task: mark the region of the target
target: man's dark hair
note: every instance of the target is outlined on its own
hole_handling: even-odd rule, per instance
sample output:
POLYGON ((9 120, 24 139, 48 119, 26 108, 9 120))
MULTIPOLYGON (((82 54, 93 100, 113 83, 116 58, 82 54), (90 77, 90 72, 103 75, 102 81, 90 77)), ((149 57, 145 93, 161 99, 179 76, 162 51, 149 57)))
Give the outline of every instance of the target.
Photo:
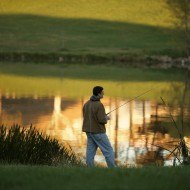
POLYGON ((103 88, 104 87, 99 86, 95 86, 93 89, 93 95, 97 96, 98 94, 102 92, 103 88))

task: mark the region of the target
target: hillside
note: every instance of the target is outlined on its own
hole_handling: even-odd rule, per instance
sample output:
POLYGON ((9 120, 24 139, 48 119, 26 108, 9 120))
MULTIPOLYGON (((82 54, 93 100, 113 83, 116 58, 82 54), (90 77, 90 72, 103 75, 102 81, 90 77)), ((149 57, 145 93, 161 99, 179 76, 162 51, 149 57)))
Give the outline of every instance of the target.
POLYGON ((173 53, 177 52, 176 43, 178 41, 176 32, 172 25, 172 18, 163 0, 111 0, 107 1, 101 0, 80 0, 76 1, 72 0, 38 0, 38 2, 30 0, 0 0, 0 52, 32 52, 39 53, 46 52, 76 53, 81 54, 85 53, 100 54, 104 53, 115 54, 126 54, 130 53, 143 54, 162 54, 173 53))

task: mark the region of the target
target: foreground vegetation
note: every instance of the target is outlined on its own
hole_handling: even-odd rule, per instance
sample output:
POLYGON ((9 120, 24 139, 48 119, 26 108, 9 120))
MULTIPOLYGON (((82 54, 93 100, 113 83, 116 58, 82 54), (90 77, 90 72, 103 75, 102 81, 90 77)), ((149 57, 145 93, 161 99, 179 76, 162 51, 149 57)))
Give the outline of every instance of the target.
POLYGON ((154 167, 132 168, 125 169, 119 168, 112 169, 98 168, 88 168, 78 167, 80 168, 72 167, 71 168, 65 167, 58 167, 36 166, 7 165, 0 165, 0 174, 1 178, 0 183, 0 189, 14 190, 21 189, 29 190, 34 189, 55 189, 53 190, 62 189, 76 189, 80 190, 87 189, 116 189, 121 190, 123 189, 136 190, 140 189, 145 190, 169 190, 171 189, 176 190, 180 189, 187 190, 190 188, 189 175, 190 177, 190 167, 174 167, 170 168, 166 167, 154 167))
POLYGON ((57 139, 53 139, 49 136, 47 136, 40 132, 33 127, 31 125, 29 129, 23 128, 17 125, 15 125, 9 128, 4 126, 0 126, 0 163, 15 163, 26 164, 41 165, 39 164, 46 165, 74 165, 80 164, 73 152, 60 144, 57 139))
POLYGON ((162 70, 164 69, 149 69, 127 68, 118 68, 109 65, 105 66, 101 65, 97 66, 77 65, 60 65, 56 66, 52 65, 45 65, 41 64, 37 65, 33 64, 14 64, 0 63, 0 85, 1 93, 10 95, 14 94, 17 96, 49 96, 60 95, 64 97, 73 98, 90 97, 92 87, 96 85, 102 85, 105 89, 106 96, 125 98, 132 98, 148 90, 154 89, 140 98, 145 99, 160 100, 160 95, 162 95, 167 101, 174 102, 180 97, 184 87, 183 80, 184 82, 184 75, 185 71, 174 69, 162 70))
POLYGON ((0 36, 1 52, 32 52, 34 57, 44 53, 61 53, 64 55, 83 55, 87 54, 98 55, 106 54, 113 55, 131 55, 134 59, 137 55, 142 56, 146 54, 150 55, 163 54, 175 56, 179 55, 180 44, 176 30, 172 26, 172 18, 164 0, 138 0, 120 1, 110 0, 107 2, 103 0, 97 1, 81 0, 77 1, 71 0, 58 0, 54 1, 50 0, 39 0, 37 5, 33 0, 26 1, 22 0, 13 1, 1 0, 0 5, 0 36))

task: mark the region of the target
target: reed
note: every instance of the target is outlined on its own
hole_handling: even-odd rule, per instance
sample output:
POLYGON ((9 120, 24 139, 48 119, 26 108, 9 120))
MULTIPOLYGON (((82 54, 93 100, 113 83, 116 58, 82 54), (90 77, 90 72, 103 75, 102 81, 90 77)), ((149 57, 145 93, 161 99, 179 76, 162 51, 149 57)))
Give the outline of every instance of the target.
POLYGON ((174 157, 173 162, 173 166, 176 166, 177 164, 184 165, 190 165, 190 151, 189 144, 185 141, 185 137, 184 132, 185 124, 190 124, 187 122, 185 122, 185 112, 189 104, 190 98, 189 99, 190 87, 190 70, 188 70, 186 74, 186 76, 183 94, 182 95, 182 100, 179 100, 180 103, 180 125, 178 124, 179 122, 176 121, 170 110, 170 107, 165 101, 162 97, 160 97, 162 102, 164 106, 164 108, 168 108, 169 110, 168 117, 175 128, 177 132, 178 136, 178 139, 174 141, 167 142, 168 144, 173 143, 175 143, 174 147, 171 150, 163 146, 157 145, 153 143, 151 145, 155 146, 160 149, 163 150, 163 149, 169 152, 169 155, 164 159, 168 159, 171 155, 172 156, 174 157))
MULTIPOLYGON (((176 129, 178 133, 179 139, 178 138, 177 143, 172 150, 167 149, 161 146, 155 145, 153 145, 163 149, 164 149, 171 153, 166 157, 169 158, 172 154, 174 157, 173 162, 173 166, 176 166, 176 162, 177 160, 180 165, 190 165, 190 151, 189 147, 188 147, 184 137, 184 131, 183 133, 184 123, 184 118, 180 118, 182 119, 182 129, 181 131, 174 118, 170 111, 169 112, 169 117, 171 121, 176 129)), ((165 107, 169 107, 162 97, 160 97, 163 103, 164 106, 165 104, 165 107)), ((181 109, 181 113, 182 112, 184 111, 182 107, 181 109)), ((183 113, 182 114, 183 117, 183 113)))
MULTIPOLYGON (((185 83, 184 90, 181 103, 181 131, 180 128, 176 123, 171 113, 169 113, 171 121, 172 121, 175 127, 178 132, 179 137, 179 141, 178 143, 172 151, 171 154, 173 153, 180 158, 182 158, 181 161, 182 164, 185 165, 189 165, 190 163, 190 151, 184 138, 184 110, 185 112, 184 108, 187 100, 189 99, 187 95, 189 90, 190 78, 190 71, 188 70, 186 74, 186 78, 185 83)), ((161 98, 164 105, 167 106, 167 105, 163 99, 164 98, 161 98)), ((178 157, 175 157, 173 164, 174 166, 176 163, 176 158, 178 157)))
POLYGON ((23 128, 19 125, 15 125, 9 128, 5 126, 0 126, 0 162, 7 163, 18 163, 22 164, 43 165, 76 165, 81 164, 79 160, 73 152, 64 146, 63 146, 55 139, 53 139, 49 136, 45 135, 41 132, 37 131, 32 125, 27 129, 23 128))

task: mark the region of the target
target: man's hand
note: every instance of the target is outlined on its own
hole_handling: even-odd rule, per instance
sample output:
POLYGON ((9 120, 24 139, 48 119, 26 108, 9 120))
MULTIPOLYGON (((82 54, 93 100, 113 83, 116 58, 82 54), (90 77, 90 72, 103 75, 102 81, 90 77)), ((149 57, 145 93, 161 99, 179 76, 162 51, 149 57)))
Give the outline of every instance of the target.
POLYGON ((106 120, 110 120, 111 119, 110 116, 106 115, 105 118, 106 116, 106 120))

